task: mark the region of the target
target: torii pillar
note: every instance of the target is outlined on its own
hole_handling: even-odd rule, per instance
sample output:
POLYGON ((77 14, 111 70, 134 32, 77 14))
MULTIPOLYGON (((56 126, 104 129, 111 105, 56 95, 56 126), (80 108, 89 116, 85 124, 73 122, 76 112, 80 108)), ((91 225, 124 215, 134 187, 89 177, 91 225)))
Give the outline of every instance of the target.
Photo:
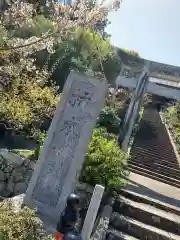
POLYGON ((149 76, 149 66, 148 61, 146 65, 145 65, 143 70, 141 74, 136 87, 132 96, 130 104, 126 113, 126 114, 123 125, 118 138, 118 141, 124 151, 128 151, 128 147, 130 139, 132 133, 133 127, 137 118, 144 94, 146 91, 146 87, 148 82, 149 76))

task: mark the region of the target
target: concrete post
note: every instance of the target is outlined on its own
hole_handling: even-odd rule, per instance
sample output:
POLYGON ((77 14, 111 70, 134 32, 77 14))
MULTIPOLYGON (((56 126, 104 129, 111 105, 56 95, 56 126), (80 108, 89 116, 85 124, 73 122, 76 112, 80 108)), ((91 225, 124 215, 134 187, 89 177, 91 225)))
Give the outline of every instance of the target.
POLYGON ((82 230, 82 233, 81 233, 83 240, 89 240, 93 229, 94 224, 97 214, 101 201, 104 191, 104 187, 100 185, 96 185, 91 200, 86 216, 82 230))

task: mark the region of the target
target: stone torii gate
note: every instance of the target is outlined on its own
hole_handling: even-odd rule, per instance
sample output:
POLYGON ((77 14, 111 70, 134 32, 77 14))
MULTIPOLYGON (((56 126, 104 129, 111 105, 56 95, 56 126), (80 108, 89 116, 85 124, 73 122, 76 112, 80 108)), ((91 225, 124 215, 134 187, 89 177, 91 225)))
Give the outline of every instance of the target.
POLYGON ((119 49, 118 48, 117 53, 120 58, 122 65, 120 73, 116 80, 116 88, 120 87, 119 86, 128 88, 134 90, 133 95, 124 120, 123 126, 119 135, 119 139, 118 140, 124 150, 127 151, 129 142, 132 132, 133 127, 135 123, 143 97, 145 93, 150 93, 169 98, 177 100, 180 100, 180 67, 173 66, 156 62, 151 61, 135 56, 129 54, 119 49))

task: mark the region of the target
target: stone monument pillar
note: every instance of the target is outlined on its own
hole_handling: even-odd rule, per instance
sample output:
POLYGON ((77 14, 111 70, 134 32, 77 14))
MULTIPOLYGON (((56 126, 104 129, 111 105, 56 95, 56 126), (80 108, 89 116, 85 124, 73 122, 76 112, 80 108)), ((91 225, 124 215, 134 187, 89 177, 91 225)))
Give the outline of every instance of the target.
POLYGON ((55 114, 48 132, 48 136, 46 139, 27 190, 24 202, 26 204, 36 208, 40 214, 45 215, 54 220, 57 221, 65 206, 67 197, 73 192, 84 158, 84 156, 87 151, 92 132, 95 126, 97 118, 104 104, 108 86, 106 81, 101 79, 97 79, 83 75, 79 73, 71 72, 66 82, 60 102, 56 110, 55 114))

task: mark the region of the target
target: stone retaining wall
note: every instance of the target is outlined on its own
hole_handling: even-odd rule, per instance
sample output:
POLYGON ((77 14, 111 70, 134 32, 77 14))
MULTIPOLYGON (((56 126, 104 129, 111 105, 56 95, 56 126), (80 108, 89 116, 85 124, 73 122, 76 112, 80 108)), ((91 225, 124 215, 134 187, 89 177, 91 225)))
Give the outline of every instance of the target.
MULTIPOLYGON (((0 201, 2 201, 1 197, 2 198, 10 198, 16 196, 18 200, 20 196, 24 196, 29 182, 31 178, 35 164, 33 161, 25 158, 22 158, 17 155, 12 153, 7 150, 0 150, 0 201)), ((86 214, 92 195, 93 191, 93 187, 86 184, 77 183, 75 190, 75 193, 81 197, 82 203, 81 224, 80 228, 82 228, 83 224, 86 214)), ((92 240, 102 240, 106 231, 108 226, 109 220, 106 215, 103 214, 100 218, 96 227, 95 228, 95 232, 93 235, 92 240)), ((106 209, 103 213, 108 211, 106 209)))
POLYGON ((35 163, 31 160, 23 158, 20 157, 14 154, 9 152, 6 150, 1 150, 0 153, 0 196, 7 197, 11 197, 20 194, 25 193, 26 190, 31 177, 33 172, 34 166, 35 163))
MULTIPOLYGON (((24 158, 21 157, 4 149, 5 150, 0 150, 0 196, 3 197, 12 197, 20 194, 25 193, 26 190, 34 169, 35 164, 36 163, 31 160, 24 158)), ((78 195, 80 195, 83 200, 83 204, 87 207, 89 204, 92 194, 93 190, 94 189, 86 184, 81 184, 77 183, 75 191, 78 195)))

